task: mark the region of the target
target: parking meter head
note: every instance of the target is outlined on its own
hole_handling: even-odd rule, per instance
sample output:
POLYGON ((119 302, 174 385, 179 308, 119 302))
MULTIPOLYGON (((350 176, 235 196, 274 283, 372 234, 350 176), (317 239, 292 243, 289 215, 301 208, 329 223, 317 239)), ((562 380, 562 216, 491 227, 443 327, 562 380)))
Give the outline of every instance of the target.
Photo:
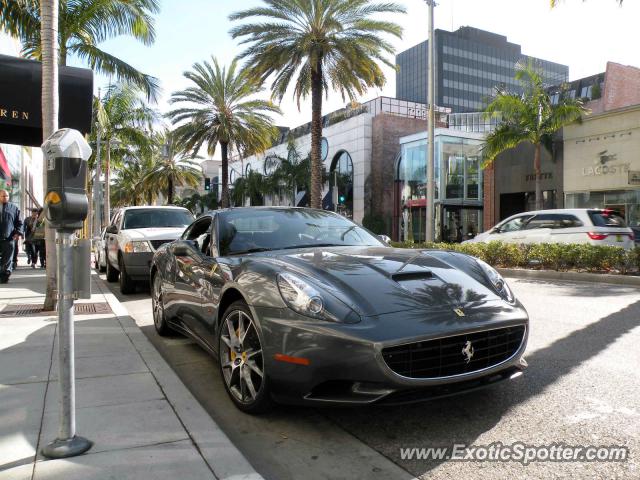
POLYGON ((88 199, 86 193, 86 177, 87 161, 91 154, 91 149, 81 133, 72 129, 61 129, 56 132, 42 145, 47 175, 47 192, 45 196, 46 213, 47 219, 52 227, 59 230, 75 230, 81 228, 88 211, 88 199))

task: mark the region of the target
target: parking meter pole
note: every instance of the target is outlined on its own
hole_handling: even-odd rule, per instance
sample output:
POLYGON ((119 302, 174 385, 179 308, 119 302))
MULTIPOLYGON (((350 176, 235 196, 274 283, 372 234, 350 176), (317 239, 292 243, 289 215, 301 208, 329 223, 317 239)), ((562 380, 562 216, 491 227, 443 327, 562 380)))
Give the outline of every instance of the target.
POLYGON ((59 424, 58 437, 52 442, 43 448, 42 454, 49 458, 64 458, 80 455, 91 448, 92 442, 82 437, 76 435, 75 411, 74 318, 73 246, 74 236, 72 231, 57 230, 56 243, 58 259, 57 271, 58 277, 58 334, 59 382, 59 424))

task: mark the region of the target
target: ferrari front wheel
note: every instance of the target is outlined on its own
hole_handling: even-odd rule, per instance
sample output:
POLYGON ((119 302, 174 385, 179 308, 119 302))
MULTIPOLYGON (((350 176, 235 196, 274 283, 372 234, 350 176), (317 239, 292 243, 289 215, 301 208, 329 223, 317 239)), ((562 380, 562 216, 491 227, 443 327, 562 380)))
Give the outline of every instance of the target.
POLYGON ((270 409, 273 405, 269 392, 261 339, 254 320, 246 303, 238 301, 231 304, 224 314, 218 333, 219 360, 220 368, 226 390, 236 407, 247 413, 261 413, 270 409))

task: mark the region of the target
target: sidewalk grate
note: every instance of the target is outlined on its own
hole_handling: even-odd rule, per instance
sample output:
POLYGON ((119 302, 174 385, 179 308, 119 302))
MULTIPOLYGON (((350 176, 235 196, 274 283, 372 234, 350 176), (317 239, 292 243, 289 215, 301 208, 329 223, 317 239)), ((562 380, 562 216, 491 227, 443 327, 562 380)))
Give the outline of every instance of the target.
MULTIPOLYGON (((51 316, 55 314, 55 312, 47 311, 43 311, 43 304, 13 304, 11 305, 7 305, 0 313, 0 317, 31 316, 41 315, 44 316, 51 316)), ((106 314, 113 313, 108 303, 104 302, 98 302, 96 303, 79 303, 74 305, 74 312, 76 315, 99 314, 106 314)))

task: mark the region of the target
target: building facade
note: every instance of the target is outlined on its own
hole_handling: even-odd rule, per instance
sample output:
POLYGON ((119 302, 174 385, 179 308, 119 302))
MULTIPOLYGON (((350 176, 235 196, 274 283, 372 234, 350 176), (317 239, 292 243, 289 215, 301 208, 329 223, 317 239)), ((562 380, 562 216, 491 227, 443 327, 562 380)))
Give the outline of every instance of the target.
POLYGON ((564 175, 565 205, 569 208, 610 208, 619 212, 631 226, 640 226, 640 104, 630 106, 611 110, 585 117, 581 123, 569 126, 564 129, 564 175))
MULTIPOLYGON (((503 85, 517 92, 521 86, 514 79, 516 63, 533 61, 542 70, 545 81, 550 85, 558 85, 568 80, 569 70, 568 66, 537 58, 524 55, 520 45, 509 42, 505 36, 466 26, 452 32, 439 29, 435 31, 435 98, 436 104, 450 109, 454 112, 473 112, 483 110, 497 85, 503 85)), ((397 72, 396 77, 396 98, 418 102, 426 104, 428 57, 428 40, 396 55, 397 72)))
MULTIPOLYGON (((404 136, 426 130, 426 110, 423 104, 398 100, 386 97, 380 97, 365 103, 346 107, 323 117, 322 160, 328 178, 323 187, 323 208, 337 211, 359 223, 363 222, 367 214, 378 218, 384 225, 379 233, 391 234, 393 230, 394 167, 400 149, 399 139, 404 136)), ((252 170, 268 177, 282 159, 288 159, 292 146, 303 159, 309 154, 311 140, 310 123, 291 130, 283 132, 279 143, 263 153, 235 160, 230 165, 230 185, 240 176, 246 176, 252 170)), ((295 195, 284 194, 266 196, 263 202, 267 205, 304 205, 308 198, 306 192, 296 190, 295 195)), ((446 110, 440 109, 436 117, 437 125, 446 126, 446 110)))

